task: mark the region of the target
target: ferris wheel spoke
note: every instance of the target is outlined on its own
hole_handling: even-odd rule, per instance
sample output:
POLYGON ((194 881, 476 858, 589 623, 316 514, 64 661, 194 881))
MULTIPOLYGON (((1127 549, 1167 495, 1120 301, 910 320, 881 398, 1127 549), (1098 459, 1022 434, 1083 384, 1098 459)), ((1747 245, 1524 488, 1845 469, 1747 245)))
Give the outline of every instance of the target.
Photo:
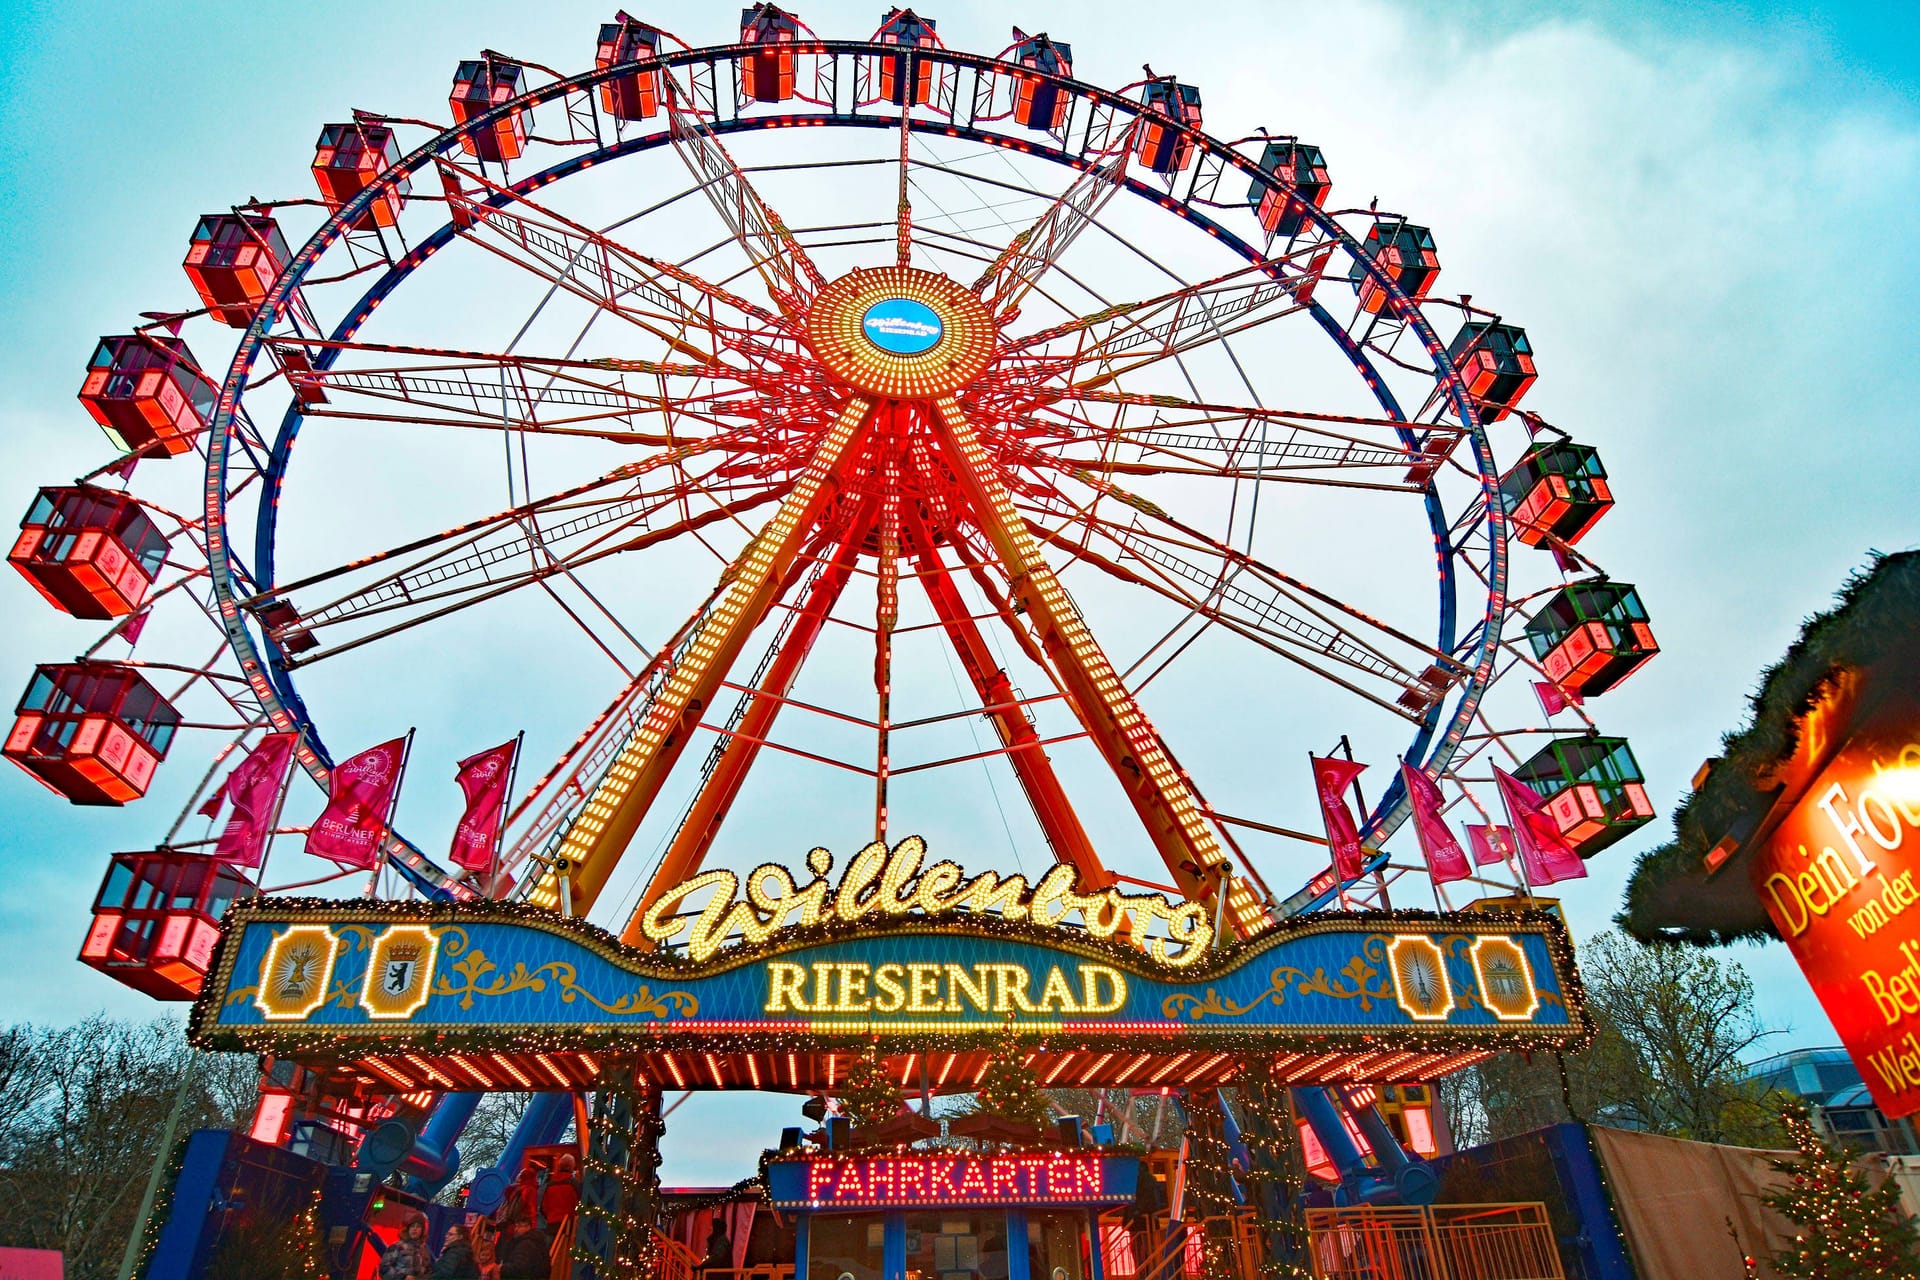
POLYGON ((1062 502, 1019 504, 1035 535, 1116 577, 1150 590, 1410 719, 1421 718, 1460 673, 1454 659, 1254 558, 1187 528, 1152 506, 1136 500, 1128 505, 1176 531, 1157 530, 1138 518, 1124 525, 1062 502), (1063 533, 1067 525, 1080 530, 1076 538, 1063 533), (1354 683, 1358 676, 1370 677, 1366 684, 1354 683))
MULTIPOLYGON (((920 583, 1000 741, 1002 749, 1057 862, 1073 867, 1082 885, 1099 885, 1106 877, 1105 870, 1053 767, 1052 762, 1005 670, 997 660, 961 596, 934 536, 915 511, 906 514, 920 583)), ((1016 628, 1024 641, 1024 628, 1016 628)))
POLYGON ((792 318, 804 313, 808 300, 827 282, 801 244, 761 196, 704 120, 694 113, 672 74, 664 77, 670 144, 696 180, 782 312, 792 318))
POLYGON ((1084 230, 1093 224, 1114 195, 1122 189, 1135 141, 1146 117, 1139 116, 1106 148, 1098 162, 1080 172, 1034 223, 1016 235, 972 285, 998 323, 1005 324, 1016 316, 1023 300, 1084 230))
MULTIPOLYGON (((1004 567, 1080 722, 1129 796, 1170 873, 1188 896, 1204 901, 1217 893, 1219 869, 1229 861, 1221 839, 1207 818, 1195 788, 1128 691, 1042 553, 1039 542, 1020 515, 979 434, 956 399, 944 397, 935 403, 935 427, 950 467, 980 529, 1004 567)), ((1236 877, 1228 892, 1230 913, 1237 929, 1247 933, 1265 924, 1265 912, 1249 888, 1236 877)))
POLYGON ((698 475, 684 464, 717 448, 707 445, 674 450, 643 463, 626 465, 599 479, 306 577, 246 602, 292 665, 306 665, 527 586, 566 574, 607 556, 649 547, 741 515, 784 494, 785 484, 717 477, 723 462, 698 475), (355 577, 386 563, 396 566, 347 593, 302 606, 301 596, 325 584, 355 577), (688 503, 703 498, 700 511, 687 513, 688 503), (657 475, 657 484, 641 482, 647 475, 657 475))
POLYGON ((289 376, 304 416, 468 429, 518 431, 557 436, 585 436, 632 444, 673 446, 704 430, 725 429, 743 418, 764 415, 766 399, 746 378, 718 377, 700 367, 624 362, 616 369, 604 362, 554 361, 525 356, 447 353, 439 358, 401 365, 334 367, 289 376))
POLYGON ((676 356, 723 367, 727 356, 741 357, 767 370, 804 357, 803 349, 779 316, 684 269, 644 255, 445 158, 438 160, 454 221, 464 239, 656 337, 676 356))
POLYGON ((1017 436, 1029 465, 1043 465, 1048 456, 1065 468, 1093 466, 1098 470, 1137 475, 1180 474, 1341 485, 1364 488, 1422 491, 1466 433, 1452 426, 1409 425, 1392 419, 1198 403, 1167 397, 1090 391, 1011 417, 1003 436, 1017 436))
MULTIPOLYGON (((778 511, 726 569, 724 589, 688 628, 648 694, 637 728, 628 738, 556 846, 555 858, 569 879, 570 898, 577 910, 585 911, 598 894, 689 741, 701 715, 722 689, 727 672, 776 600, 781 585, 834 494, 833 477, 865 433, 874 406, 871 400, 855 395, 819 439, 799 476, 789 486, 778 511)), ((559 887, 548 873, 530 893, 530 900, 551 907, 559 904, 559 887)), ((632 931, 651 898, 671 883, 655 876, 628 926, 632 931)))
POLYGON ((1296 269, 1302 252, 1258 263, 1136 303, 1109 308, 1008 342, 999 359, 998 389, 1011 398, 1047 387, 1084 391, 1105 386, 1126 373, 1169 359, 1305 309, 1315 275, 1296 269))
POLYGON ((786 703, 787 696, 855 568, 860 548, 873 525, 871 504, 851 521, 829 555, 816 563, 801 588, 803 599, 798 607, 790 609, 722 729, 721 736, 703 762, 698 790, 678 823, 656 879, 673 867, 681 880, 699 869, 786 703))

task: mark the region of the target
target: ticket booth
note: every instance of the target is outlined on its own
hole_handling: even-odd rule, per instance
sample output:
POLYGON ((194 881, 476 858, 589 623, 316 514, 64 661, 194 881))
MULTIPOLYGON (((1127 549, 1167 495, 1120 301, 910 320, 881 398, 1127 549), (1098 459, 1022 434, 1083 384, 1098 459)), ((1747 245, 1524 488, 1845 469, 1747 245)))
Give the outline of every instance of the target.
POLYGON ((775 1209, 797 1214, 795 1280, 1104 1280, 1096 1218, 1102 1209, 1134 1203, 1139 1173, 1136 1157, 1057 1149, 999 1154, 923 1152, 864 1156, 811 1156, 768 1163, 768 1195, 775 1209))

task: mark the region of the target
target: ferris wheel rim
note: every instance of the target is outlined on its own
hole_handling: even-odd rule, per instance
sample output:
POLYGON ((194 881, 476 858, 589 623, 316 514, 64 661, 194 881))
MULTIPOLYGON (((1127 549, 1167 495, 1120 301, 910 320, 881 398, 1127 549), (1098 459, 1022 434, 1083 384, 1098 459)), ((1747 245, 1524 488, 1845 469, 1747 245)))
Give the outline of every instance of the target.
MULTIPOLYGON (((255 522, 259 581, 250 593, 239 595, 226 509, 229 442, 243 407, 241 390, 268 337, 313 266, 397 180, 412 176, 509 115, 624 76, 739 58, 758 46, 735 44, 695 47, 653 58, 609 65, 543 85, 434 135, 382 172, 377 180, 341 206, 303 243, 274 282, 235 351, 208 426, 206 510, 209 569, 217 610, 242 672, 276 727, 301 732, 300 764, 323 786, 328 768, 325 747, 279 647, 264 631, 256 642, 239 603, 271 590, 275 503, 262 500, 255 522)), ((1490 682, 1506 611, 1507 546, 1497 464, 1465 386, 1417 302, 1366 256, 1357 238, 1332 215, 1308 203, 1303 214, 1383 289, 1395 314, 1413 330, 1433 361, 1434 383, 1471 440, 1488 540, 1487 606, 1480 621, 1477 645, 1452 703, 1442 697, 1421 721, 1407 755, 1425 767, 1444 767, 1474 716, 1490 682)), ((790 112, 710 120, 705 128, 716 135, 800 127, 891 128, 965 139, 1017 151, 1076 170, 1091 166, 1083 155, 972 124, 830 111, 823 113, 790 112)), ((1283 185, 1225 142, 1112 91, 1080 80, 1025 69, 989 56, 938 48, 915 50, 912 57, 1050 82, 1094 103, 1155 121, 1186 136, 1201 152, 1271 190, 1283 185)), ((347 312, 328 340, 356 332, 383 300, 438 250, 459 237, 451 219, 402 256, 347 312)), ((1460 550, 1432 479, 1422 492, 1441 567, 1439 649, 1453 651, 1458 600, 1453 561, 1460 550)), ((597 164, 666 145, 670 131, 664 128, 577 153, 506 186, 517 198, 597 164)), ((1354 365, 1405 440, 1416 426, 1363 350, 1318 301, 1305 308, 1354 365)), ((1130 192, 1211 232, 1215 239, 1256 266, 1270 261, 1264 252, 1200 209, 1127 176, 1121 181, 1130 192)), ((1384 840, 1406 815, 1403 788, 1397 774, 1362 823, 1366 837, 1384 840)), ((271 452, 269 495, 277 496, 302 412, 297 398, 287 408, 271 452)), ((445 873, 396 830, 394 862, 442 892, 448 889, 445 873)), ((811 41, 782 47, 796 53, 898 57, 900 49, 867 41, 811 41)), ((505 205, 504 193, 485 202, 505 205)), ((322 354, 330 366, 336 347, 322 354)))

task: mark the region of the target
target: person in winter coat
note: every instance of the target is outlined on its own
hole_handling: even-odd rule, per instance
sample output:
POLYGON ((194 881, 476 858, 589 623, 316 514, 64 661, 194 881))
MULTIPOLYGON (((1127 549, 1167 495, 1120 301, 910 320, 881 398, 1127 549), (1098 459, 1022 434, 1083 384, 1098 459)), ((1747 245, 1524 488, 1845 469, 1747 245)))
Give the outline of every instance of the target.
POLYGON ((427 1222, 424 1215, 410 1210, 403 1220, 399 1236, 382 1254, 379 1266, 380 1280, 430 1280, 434 1261, 426 1241, 427 1222))
POLYGON ((465 1227, 459 1224, 449 1226, 440 1256, 431 1270, 431 1280, 478 1280, 480 1271, 465 1227))
POLYGON ((500 1216, 498 1257, 500 1280, 547 1280, 552 1270, 551 1257, 552 1241, 550 1236, 532 1223, 523 1200, 516 1196, 510 1196, 502 1207, 500 1216))

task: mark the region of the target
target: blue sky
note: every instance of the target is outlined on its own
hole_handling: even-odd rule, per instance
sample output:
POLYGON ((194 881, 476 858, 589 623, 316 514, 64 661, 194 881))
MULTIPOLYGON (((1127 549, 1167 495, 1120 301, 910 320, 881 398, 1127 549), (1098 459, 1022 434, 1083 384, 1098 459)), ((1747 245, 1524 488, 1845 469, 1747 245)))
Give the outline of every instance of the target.
MULTIPOLYGON (((1082 76, 1112 86, 1137 78, 1143 61, 1201 84, 1213 133, 1234 138, 1261 126, 1297 133, 1327 149, 1339 200, 1407 210, 1437 230, 1447 289, 1468 290, 1530 330, 1544 375, 1528 404, 1602 449, 1622 503, 1587 545, 1618 578, 1640 584, 1665 654, 1593 711, 1633 741, 1663 815, 1743 708, 1755 679, 1870 548, 1904 549, 1920 538, 1913 512, 1917 374, 1909 309, 1920 281, 1907 230, 1920 189, 1920 39, 1894 6, 1632 5, 1401 5, 1372 1, 1338 7, 1217 3, 1175 29, 1161 4, 929 5, 952 46, 997 51, 1013 23, 1073 41, 1082 76)), ((453 62, 487 46, 570 70, 587 62, 599 6, 480 3, 306 7, 272 4, 135 5, 13 3, 0 32, 0 466, 0 510, 104 460, 100 439, 73 398, 93 338, 191 296, 178 266, 195 215, 249 196, 303 195, 317 126, 355 106, 439 119, 453 62)), ((184 797, 178 793, 121 812, 67 809, 11 767, 0 773, 0 867, 13 891, 0 904, 0 1015, 45 1020, 152 1007, 72 962, 107 851, 152 844, 184 797)), ((0 690, 23 687, 31 665, 82 649, 94 633, 52 613, 12 574, 0 583, 0 690)), ((1778 1044, 1828 1042, 1833 1033, 1781 947, 1732 952, 1760 978, 1763 1014, 1793 1031, 1778 1044)), ((1604 926, 1635 854, 1664 836, 1665 818, 1603 856, 1565 902, 1580 933, 1604 926)), ((673 4, 641 13, 696 44, 726 39, 732 7, 673 4)), ((1295 741, 1225 714, 1214 729, 1227 750, 1296 758, 1320 740, 1295 741)), ((823 35, 866 35, 881 7, 862 2, 799 9, 823 35)), ((690 1147, 670 1145, 668 1177, 692 1182, 738 1176, 690 1147)), ((445 746, 496 741, 519 723, 463 711, 445 746)), ((697 1100, 679 1114, 691 1132, 721 1104, 697 1100)), ((437 759, 416 800, 448 789, 437 759)), ((169 764, 197 777, 209 746, 169 764)), ((1304 785, 1295 788, 1300 825, 1312 821, 1304 785)))

